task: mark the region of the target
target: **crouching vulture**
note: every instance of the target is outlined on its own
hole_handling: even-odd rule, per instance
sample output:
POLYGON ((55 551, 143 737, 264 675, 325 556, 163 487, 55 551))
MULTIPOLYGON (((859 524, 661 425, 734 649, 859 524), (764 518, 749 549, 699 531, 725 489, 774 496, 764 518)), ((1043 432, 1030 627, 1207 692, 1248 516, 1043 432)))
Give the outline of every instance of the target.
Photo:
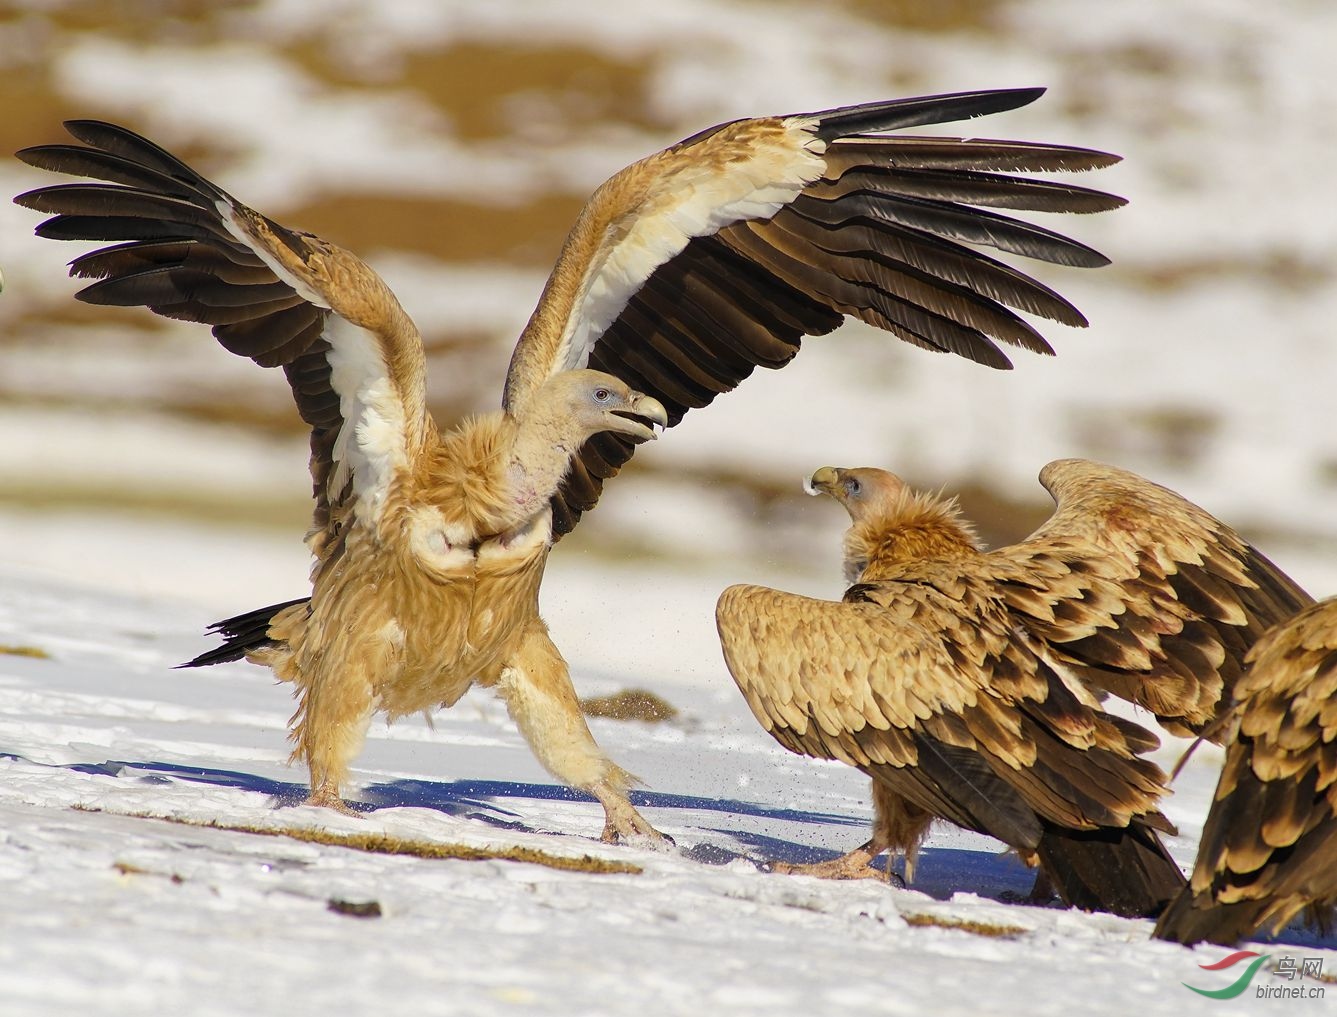
POLYGON ((1226 759, 1203 830, 1191 879, 1161 916, 1154 931, 1157 937, 1189 944, 1205 940, 1229 946, 1261 930, 1275 934, 1304 909, 1319 926, 1330 926, 1333 905, 1337 903, 1337 599, 1314 604, 1266 633, 1247 655, 1248 669, 1236 685, 1233 703, 1223 719, 1226 759))
POLYGON ((876 135, 1013 109, 1036 99, 1041 89, 1016 89, 915 98, 722 124, 629 166, 598 188, 579 215, 510 361, 499 412, 440 430, 426 409, 424 350, 418 331, 383 281, 355 256, 316 236, 288 229, 245 206, 162 149, 125 128, 86 119, 65 124, 80 145, 52 144, 18 153, 31 166, 103 181, 42 187, 17 197, 18 204, 56 216, 37 227, 45 238, 118 243, 74 259, 70 274, 95 281, 78 294, 86 303, 146 307, 164 316, 209 324, 224 349, 285 372, 310 437, 315 513, 308 541, 314 557, 310 597, 261 609, 215 625, 226 642, 191 665, 248 657, 295 685, 294 756, 309 766, 312 803, 337 807, 370 718, 451 706, 474 682, 497 689, 538 759, 557 779, 593 794, 606 809, 605 838, 657 834, 628 801, 634 778, 604 756, 586 728, 564 663, 538 614, 537 592, 550 545, 572 529, 657 423, 669 426, 762 367, 780 368, 796 354, 803 336, 830 333, 850 314, 923 348, 956 353, 996 368, 1011 366, 993 340, 1048 354, 1048 344, 1013 308, 1070 325, 1086 324, 1080 313, 1052 290, 971 244, 1065 265, 1098 266, 1107 260, 1088 247, 995 209, 1072 213, 1111 210, 1123 200, 1078 186, 1011 174, 1106 167, 1118 157, 1083 149, 1033 143, 876 135))
POLYGON ((1160 744, 1153 733, 1100 707, 1107 692, 1146 706, 1169 728, 1198 732, 1210 725, 1239 674, 1245 652, 1269 625, 1309 601, 1305 593, 1229 528, 1174 493, 1126 471, 1079 459, 1046 465, 1039 478, 1058 503, 1052 517, 1023 543, 982 551, 954 499, 916 492, 883 470, 822 468, 810 478, 809 489, 843 503, 853 521, 844 538, 845 596, 836 603, 753 586, 731 586, 718 601, 717 622, 727 666, 762 726, 790 751, 849 763, 873 777, 874 828, 871 841, 838 860, 785 869, 845 878, 876 874, 867 863, 887 848, 905 853, 908 875, 931 820, 937 817, 1002 840, 1035 864, 1068 905, 1137 916, 1158 913, 1185 882, 1156 833, 1172 829, 1157 807, 1167 776, 1143 754, 1160 744))

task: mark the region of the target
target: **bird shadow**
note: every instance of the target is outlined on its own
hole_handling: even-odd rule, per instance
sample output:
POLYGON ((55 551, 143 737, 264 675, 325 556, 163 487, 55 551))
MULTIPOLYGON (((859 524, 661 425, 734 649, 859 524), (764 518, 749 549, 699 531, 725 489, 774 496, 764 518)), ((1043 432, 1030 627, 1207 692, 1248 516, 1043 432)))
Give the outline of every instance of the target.
MULTIPOLYGON (((560 831, 539 829, 502 803, 526 800, 596 803, 593 796, 559 785, 493 780, 430 781, 418 779, 398 779, 363 786, 359 799, 347 802, 354 811, 369 814, 387 808, 421 808, 515 832, 562 835, 560 831)), ((966 887, 975 895, 1008 903, 1026 902, 1035 874, 1011 852, 931 847, 921 850, 912 889, 945 901, 966 887)), ((0 751, 0 758, 92 775, 134 779, 142 783, 168 783, 174 780, 265 795, 275 808, 302 805, 308 793, 307 785, 242 771, 157 761, 108 760, 100 763, 39 764, 13 752, 0 751)), ((839 852, 751 830, 702 825, 700 831, 740 844, 740 851, 706 839, 680 846, 679 855, 704 865, 721 866, 743 860, 764 869, 772 862, 806 864, 836 858, 839 852)), ((637 790, 630 796, 638 808, 714 813, 754 819, 864 829, 868 819, 830 813, 768 806, 736 799, 720 799, 637 790)), ((1302 948, 1337 949, 1337 932, 1323 932, 1298 919, 1273 936, 1258 936, 1253 942, 1302 948)))
MULTIPOLYGON (((925 847, 920 852, 911 889, 945 901, 966 887, 979 896, 1010 903, 1026 901, 1034 883, 1035 873, 1012 852, 942 847, 925 847)), ((706 864, 723 865, 741 858, 754 862, 764 869, 775 863, 804 865, 836 859, 842 852, 750 831, 718 829, 713 830, 747 846, 747 853, 735 853, 714 843, 704 843, 683 851, 686 855, 706 864)), ((903 862, 892 862, 883 854, 870 866, 883 874, 891 864, 894 884, 905 885, 903 862)), ((856 825, 867 826, 865 820, 856 825)))
MULTIPOLYGON (((355 813, 372 814, 386 808, 420 808, 514 832, 565 835, 533 825, 522 813, 506 806, 508 802, 549 801, 598 804, 592 795, 560 785, 484 779, 443 781, 404 778, 365 785, 347 804, 355 813)), ((922 850, 913 888, 944 900, 965 885, 987 897, 1024 896, 1029 890, 1034 874, 1011 854, 944 848, 922 850)), ((274 808, 302 805, 309 791, 306 785, 243 771, 151 760, 109 760, 98 763, 66 763, 60 768, 79 773, 134 779, 142 783, 167 783, 174 780, 265 795, 274 808)), ((753 830, 705 823, 697 825, 701 834, 718 836, 716 841, 682 836, 678 854, 704 865, 723 866, 742 860, 765 870, 773 862, 804 864, 836 858, 840 852, 753 830)), ((638 808, 725 815, 738 819, 840 827, 863 831, 868 819, 834 813, 763 805, 749 801, 636 790, 629 796, 638 808)), ((16 754, 0 752, 0 758, 23 759, 16 754)))
MULTIPOLYGON (((429 781, 418 779, 399 779, 365 785, 347 804, 355 812, 367 814, 390 808, 423 808, 455 817, 475 818, 496 827, 537 833, 549 832, 526 823, 522 814, 501 804, 507 801, 557 801, 598 804, 592 795, 560 785, 494 780, 429 781)), ((15 753, 0 751, 0 759, 10 759, 33 765, 48 765, 73 772, 122 778, 132 777, 145 784, 175 780, 266 795, 275 807, 302 805, 308 795, 307 785, 270 778, 249 772, 150 760, 108 760, 99 763, 37 764, 15 753)), ((863 827, 867 820, 840 814, 767 806, 735 799, 721 799, 646 791, 631 791, 630 798, 638 808, 709 812, 807 824, 863 827)))

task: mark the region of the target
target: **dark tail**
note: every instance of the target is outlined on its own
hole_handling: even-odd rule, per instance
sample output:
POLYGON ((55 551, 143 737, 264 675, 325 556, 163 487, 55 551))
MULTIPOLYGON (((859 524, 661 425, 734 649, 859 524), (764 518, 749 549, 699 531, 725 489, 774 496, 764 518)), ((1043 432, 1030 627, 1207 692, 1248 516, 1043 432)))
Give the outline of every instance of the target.
POLYGON ((1332 933, 1337 917, 1332 900, 1305 901, 1301 898, 1281 900, 1274 896, 1225 904, 1213 901, 1211 891, 1195 894, 1186 886, 1171 902, 1159 919, 1153 933, 1153 937, 1190 946, 1203 940, 1227 947, 1260 935, 1275 935, 1301 912, 1305 923, 1324 938, 1332 933))
POLYGON ((207 633, 222 636, 225 640, 222 644, 177 667, 199 667, 240 660, 249 652, 273 644, 268 634, 269 626, 276 615, 291 606, 309 602, 309 598, 301 598, 258 609, 215 623, 208 628, 207 633))
POLYGON ((1210 893, 1194 894, 1187 885, 1177 895, 1161 915, 1153 933, 1154 937, 1190 946, 1201 941, 1207 941, 1229 947, 1252 935, 1264 921, 1270 900, 1253 900, 1223 905, 1213 902, 1210 893))
POLYGON ((1077 831, 1047 825, 1038 847, 1041 862, 1060 895, 1068 905, 1085 910, 1109 912, 1127 917, 1150 917, 1161 913, 1186 885, 1186 879, 1153 830, 1138 824, 1123 828, 1104 828, 1088 831, 1077 831))

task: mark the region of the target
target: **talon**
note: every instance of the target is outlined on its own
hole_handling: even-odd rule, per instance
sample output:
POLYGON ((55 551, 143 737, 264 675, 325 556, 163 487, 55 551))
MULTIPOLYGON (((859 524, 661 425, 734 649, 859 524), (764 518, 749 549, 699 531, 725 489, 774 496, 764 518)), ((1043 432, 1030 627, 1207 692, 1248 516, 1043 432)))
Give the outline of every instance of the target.
POLYGON ((865 861, 847 862, 848 855, 840 858, 818 863, 798 864, 779 862, 771 862, 770 871, 780 874, 793 875, 806 875, 818 878, 838 880, 871 879, 882 880, 887 878, 887 873, 871 866, 865 861))
POLYGON ((646 821, 629 805, 630 816, 620 816, 617 823, 611 813, 607 819, 600 839, 607 843, 623 843, 632 842, 638 839, 646 839, 660 844, 675 845, 674 839, 658 831, 646 821))
POLYGON ((361 818, 360 814, 353 809, 341 798, 336 787, 327 784, 323 784, 314 788, 302 804, 328 808, 344 815, 361 818))
POLYGON ((608 843, 616 843, 641 838, 662 844, 673 844, 672 839, 656 830, 636 809, 625 796, 625 792, 617 791, 601 785, 597 785, 590 790, 604 807, 606 820, 600 839, 608 843))
POLYGON ((898 881, 903 888, 904 882, 891 871, 890 866, 885 870, 876 869, 870 864, 881 852, 881 848, 870 842, 834 859, 821 862, 801 864, 776 861, 771 862, 769 868, 774 873, 790 875, 806 875, 818 878, 839 880, 874 879, 889 882, 898 881))

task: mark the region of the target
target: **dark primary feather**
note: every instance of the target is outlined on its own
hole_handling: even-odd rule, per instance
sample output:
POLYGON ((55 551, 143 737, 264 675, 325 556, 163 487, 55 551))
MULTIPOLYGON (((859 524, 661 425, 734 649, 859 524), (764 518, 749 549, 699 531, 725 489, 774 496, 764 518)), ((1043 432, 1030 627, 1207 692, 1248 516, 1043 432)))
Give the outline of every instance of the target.
POLYGON ((962 120, 1011 110, 1027 105, 1040 97, 1045 88, 1024 88, 975 91, 868 103, 826 110, 806 115, 819 120, 818 137, 829 140, 863 132, 881 132, 962 120))
POLYGON ((129 158, 98 149, 64 144, 53 144, 23 149, 16 154, 21 161, 40 169, 70 175, 79 175, 188 200, 195 199, 199 188, 183 183, 174 177, 129 158))
MULTIPOLYGON (((999 139, 940 137, 888 137, 868 135, 855 135, 839 141, 824 157, 830 167, 828 178, 834 178, 852 167, 892 165, 900 169, 931 169, 956 171, 1079 172, 1108 167, 1120 161, 1118 155, 1088 148, 999 139)), ((1111 208, 1123 206, 1125 200, 1115 195, 1104 195, 1103 201, 1111 208)), ((1089 205, 1074 211, 1090 211, 1089 205)), ((1084 201, 1092 200, 1087 194, 1084 201)))
POLYGON ((1076 267, 1104 267, 1109 259, 1087 246, 1035 225, 984 210, 946 201, 907 196, 875 190, 852 188, 828 198, 820 193, 805 193, 790 206, 812 218, 832 224, 857 219, 875 222, 886 221, 953 241, 989 246, 1025 257, 1076 267))
POLYGON ((202 194, 214 200, 232 200, 228 194, 161 147, 134 132, 120 126, 97 120, 77 119, 64 122, 64 126, 72 136, 91 147, 132 162, 180 182, 192 193, 202 194))
MULTIPOLYGON (((95 280, 76 295, 91 304, 146 307, 166 317, 211 325, 219 345, 264 367, 284 367, 300 415, 312 428, 312 470, 318 526, 332 516, 324 482, 331 472, 334 437, 343 424, 326 357, 330 345, 322 339, 331 312, 307 302, 226 229, 218 204, 245 209, 225 192, 155 144, 126 129, 99 121, 82 120, 65 123, 71 135, 91 146, 52 145, 23 149, 17 156, 26 163, 49 171, 90 176, 106 183, 60 184, 39 188, 14 198, 17 204, 55 215, 36 229, 47 238, 120 242, 74 259, 69 269, 73 277, 95 280)), ((289 247, 301 252, 304 237, 258 216, 289 247)))
MULTIPOLYGON (((864 161, 851 162, 851 168, 829 183, 825 181, 815 186, 811 193, 818 197, 833 198, 854 191, 876 191, 890 184, 899 195, 924 199, 1030 211, 1081 213, 1093 213, 1112 210, 1126 203, 1123 199, 1103 192, 1065 183, 1016 177, 981 171, 906 167, 897 160, 896 164, 875 162, 876 149, 864 153, 864 161)), ((840 147, 838 155, 857 146, 851 143, 840 147)))

